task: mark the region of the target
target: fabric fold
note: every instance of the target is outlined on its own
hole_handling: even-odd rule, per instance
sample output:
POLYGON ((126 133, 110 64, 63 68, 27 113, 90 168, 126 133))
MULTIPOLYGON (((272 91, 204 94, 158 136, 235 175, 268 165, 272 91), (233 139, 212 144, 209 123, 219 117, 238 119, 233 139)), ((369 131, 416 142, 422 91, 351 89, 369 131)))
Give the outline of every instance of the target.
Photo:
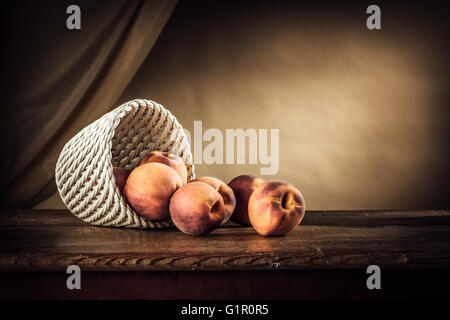
MULTIPOLYGON (((7 145, 9 155, 3 159, 3 170, 2 189, 6 190, 3 204, 8 207, 31 207, 47 198, 57 190, 54 181, 54 171, 57 158, 64 144, 81 129, 113 108, 117 100, 136 73, 154 44, 176 5, 176 0, 167 1, 115 1, 106 5, 92 4, 88 1, 79 1, 82 17, 82 29, 77 31, 57 30, 46 37, 55 36, 51 42, 48 38, 42 42, 36 39, 38 53, 33 55, 33 47, 25 55, 28 60, 28 67, 37 70, 30 72, 30 78, 9 91, 7 102, 13 109, 3 127, 8 132, 13 132, 7 145)), ((51 9, 47 20, 51 27, 55 22, 54 13, 51 9)), ((43 8, 38 10, 47 11, 43 8)))

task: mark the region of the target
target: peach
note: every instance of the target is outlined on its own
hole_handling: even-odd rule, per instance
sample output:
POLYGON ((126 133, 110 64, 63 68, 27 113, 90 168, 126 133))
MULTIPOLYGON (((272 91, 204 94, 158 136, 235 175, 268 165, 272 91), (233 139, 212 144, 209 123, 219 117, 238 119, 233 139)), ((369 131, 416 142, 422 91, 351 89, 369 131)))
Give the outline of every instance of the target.
POLYGON ((183 184, 187 183, 187 178, 188 174, 186 166, 182 159, 178 156, 174 154, 167 152, 156 151, 152 151, 142 158, 139 164, 139 166, 146 163, 156 162, 161 163, 167 165, 175 170, 180 176, 183 182, 183 184))
POLYGON ((249 200, 249 218, 252 225, 259 234, 264 236, 275 235, 284 235, 296 228, 300 223, 304 216, 305 212, 305 201, 300 191, 290 184, 282 181, 273 180, 262 183, 253 193, 249 200))
POLYGON ((127 179, 130 173, 130 171, 126 169, 119 167, 113 167, 113 174, 115 178, 116 184, 118 187, 121 194, 123 194, 123 190, 127 179))
POLYGON ((146 219, 153 221, 165 220, 169 218, 169 200, 173 193, 183 184, 181 179, 177 172, 169 166, 156 162, 150 162, 137 167, 131 172, 126 182, 124 189, 124 194, 134 211, 146 219))
POLYGON ((233 191, 236 199, 236 203, 235 210, 231 217, 231 220, 242 225, 250 226, 251 224, 248 215, 248 205, 249 199, 251 195, 258 186, 264 182, 264 180, 256 176, 252 175, 240 175, 232 180, 228 185, 233 191))
POLYGON ((208 184, 199 181, 188 183, 177 190, 173 195, 170 201, 169 209, 172 220, 176 227, 183 232, 192 235, 203 235, 209 233, 220 225, 224 219, 225 211, 224 203, 221 195, 212 187, 208 184))
POLYGON ((222 197, 224 204, 225 208, 224 217, 222 224, 226 223, 232 215, 235 208, 236 203, 236 199, 234 195, 233 191, 229 186, 219 179, 213 177, 204 177, 200 177, 193 180, 201 182, 206 183, 214 188, 222 197))

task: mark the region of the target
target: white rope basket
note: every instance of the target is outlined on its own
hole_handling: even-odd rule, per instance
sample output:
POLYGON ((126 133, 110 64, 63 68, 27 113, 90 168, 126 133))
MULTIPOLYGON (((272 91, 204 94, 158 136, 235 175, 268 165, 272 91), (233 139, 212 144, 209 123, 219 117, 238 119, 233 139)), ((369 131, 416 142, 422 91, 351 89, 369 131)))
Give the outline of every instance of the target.
POLYGON ((58 191, 64 203, 72 213, 80 219, 92 225, 101 226, 139 228, 162 228, 172 226, 171 220, 151 222, 136 214, 121 195, 113 174, 113 165, 130 170, 134 169, 146 154, 156 150, 169 152, 179 155, 188 166, 188 181, 195 178, 194 169, 189 143, 181 125, 169 111, 159 104, 152 101, 141 99, 136 99, 123 104, 106 114, 83 129, 70 140, 66 144, 60 154, 56 165, 55 176, 58 191))

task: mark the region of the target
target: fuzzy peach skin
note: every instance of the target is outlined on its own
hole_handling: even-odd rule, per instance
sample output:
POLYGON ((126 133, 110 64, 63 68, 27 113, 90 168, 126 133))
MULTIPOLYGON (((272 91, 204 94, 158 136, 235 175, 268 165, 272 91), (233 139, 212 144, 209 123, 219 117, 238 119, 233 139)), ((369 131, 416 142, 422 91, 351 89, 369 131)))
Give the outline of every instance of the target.
POLYGON ((130 173, 124 188, 124 194, 134 211, 146 219, 153 221, 165 220, 169 218, 169 200, 173 193, 183 184, 181 179, 177 172, 169 166, 156 162, 150 162, 137 167, 130 173))
POLYGON ((184 233, 191 235, 203 235, 209 233, 220 225, 224 218, 225 206, 221 195, 212 187, 205 183, 197 181, 188 183, 175 192, 170 201, 170 215, 175 226, 184 233))
POLYGON ((206 177, 199 177, 192 181, 197 181, 201 182, 206 183, 215 189, 222 197, 224 204, 225 208, 224 217, 222 224, 226 223, 229 219, 233 213, 236 203, 236 199, 233 190, 226 184, 221 180, 217 178, 205 176, 206 177))
POLYGON ((139 164, 139 166, 146 163, 155 162, 161 163, 169 166, 175 170, 180 176, 182 180, 183 184, 187 183, 187 178, 188 174, 186 166, 183 160, 178 156, 174 154, 167 152, 156 151, 152 151, 142 158, 139 164))
POLYGON ((116 184, 117 185, 119 189, 121 194, 123 195, 123 190, 127 179, 130 174, 130 171, 126 169, 119 167, 113 167, 113 174, 115 178, 116 184))
POLYGON ((248 215, 248 205, 249 199, 251 195, 258 186, 264 182, 263 179, 253 175, 240 175, 232 180, 228 185, 232 190, 235 196, 236 200, 236 204, 234 212, 231 217, 231 220, 242 225, 249 226, 251 225, 248 215))
POLYGON ((282 181, 273 180, 262 183, 253 193, 249 200, 249 218, 252 225, 259 234, 264 236, 275 235, 284 235, 296 228, 300 223, 304 216, 305 212, 305 201, 300 191, 290 184, 282 181))

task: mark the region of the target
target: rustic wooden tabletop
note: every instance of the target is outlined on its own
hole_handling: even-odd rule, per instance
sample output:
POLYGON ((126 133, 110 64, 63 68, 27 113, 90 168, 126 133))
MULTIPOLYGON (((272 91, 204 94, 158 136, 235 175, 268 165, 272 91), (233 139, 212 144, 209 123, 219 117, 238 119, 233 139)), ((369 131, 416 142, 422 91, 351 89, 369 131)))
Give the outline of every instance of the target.
POLYGON ((18 210, 0 213, 0 271, 36 270, 54 271, 63 270, 70 264, 77 264, 85 270, 113 271, 212 270, 245 270, 359 268, 375 263, 386 268, 421 268, 450 267, 450 211, 383 211, 333 212, 311 211, 307 213, 301 225, 294 231, 283 237, 261 237, 251 228, 228 224, 205 236, 188 236, 173 228, 162 230, 143 230, 95 227, 81 221, 67 211, 18 210))
POLYGON ((153 273, 171 271, 183 272, 188 271, 246 271, 256 275, 256 271, 273 272, 293 272, 317 270, 365 270, 368 265, 375 264, 386 270, 450 270, 450 211, 308 211, 300 227, 283 237, 262 237, 249 227, 243 227, 230 223, 205 236, 192 237, 172 228, 161 230, 147 230, 95 227, 80 221, 68 211, 28 210, 10 210, 0 212, 0 274, 15 273, 18 280, 23 272, 65 272, 68 265, 76 264, 84 271, 109 271, 130 272, 153 271, 153 273))

